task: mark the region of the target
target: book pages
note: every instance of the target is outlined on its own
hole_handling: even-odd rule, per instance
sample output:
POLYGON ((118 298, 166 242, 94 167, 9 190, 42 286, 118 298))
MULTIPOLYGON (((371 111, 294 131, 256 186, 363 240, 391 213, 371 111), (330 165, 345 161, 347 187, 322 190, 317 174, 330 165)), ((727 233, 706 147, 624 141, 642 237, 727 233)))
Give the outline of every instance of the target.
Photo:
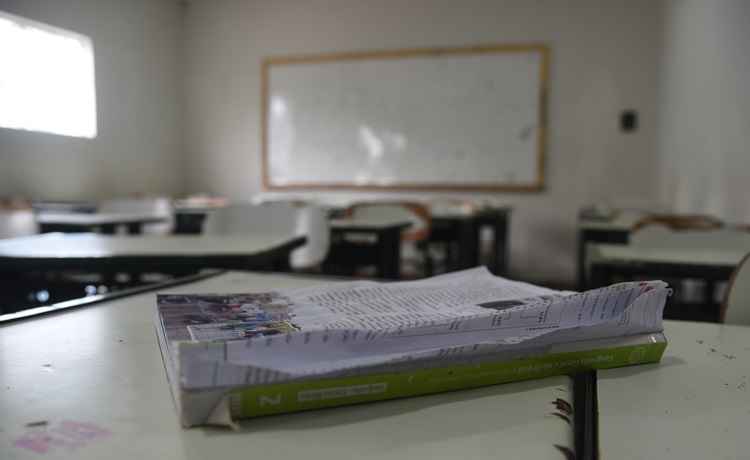
POLYGON ((249 294, 230 294, 160 295, 158 301, 161 324, 178 368, 180 387, 191 390, 270 384, 303 379, 341 376, 450 362, 535 350, 563 343, 660 332, 663 306, 670 291, 665 282, 657 281, 624 283, 581 293, 557 291, 493 276, 484 268, 476 268, 417 281, 386 283, 359 281, 338 283, 322 287, 249 294))

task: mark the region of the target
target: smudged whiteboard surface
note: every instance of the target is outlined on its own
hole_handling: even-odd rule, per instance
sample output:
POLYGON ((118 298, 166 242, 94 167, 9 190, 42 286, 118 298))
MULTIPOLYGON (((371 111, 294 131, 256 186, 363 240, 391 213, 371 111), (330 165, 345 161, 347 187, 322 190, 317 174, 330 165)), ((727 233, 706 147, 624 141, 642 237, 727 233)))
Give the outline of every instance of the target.
POLYGON ((267 68, 266 127, 266 183, 272 187, 301 185, 404 186, 487 186, 532 187, 541 185, 540 130, 543 117, 543 49, 536 48, 525 51, 467 54, 440 54, 378 58, 297 61, 269 60, 267 68))

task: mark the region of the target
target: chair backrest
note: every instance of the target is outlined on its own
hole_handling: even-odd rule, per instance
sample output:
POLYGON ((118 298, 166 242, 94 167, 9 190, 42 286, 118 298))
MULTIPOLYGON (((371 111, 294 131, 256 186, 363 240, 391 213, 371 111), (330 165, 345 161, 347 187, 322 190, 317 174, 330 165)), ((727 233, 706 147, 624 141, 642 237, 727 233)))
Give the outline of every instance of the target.
POLYGON ((725 298, 720 311, 720 321, 729 324, 750 325, 750 253, 748 253, 736 268, 733 273, 727 286, 725 298))
POLYGON ((38 225, 34 214, 32 208, 24 209, 0 209, 0 239, 17 237, 31 235, 38 233, 38 225))
POLYGON ((429 238, 431 226, 431 214, 428 207, 421 203, 402 201, 378 201, 376 202, 364 202, 356 203, 348 207, 345 213, 346 217, 369 219, 379 219, 391 221, 396 220, 401 220, 410 222, 413 225, 401 233, 403 241, 422 241, 429 238))
POLYGON ((430 200, 429 207, 432 215, 450 214, 451 215, 469 215, 476 211, 479 207, 477 203, 470 201, 451 198, 439 198, 430 200))
POLYGON ((676 214, 651 214, 642 218, 633 225, 632 231, 636 231, 644 227, 651 225, 659 225, 664 226, 672 230, 710 230, 720 228, 724 226, 723 222, 715 217, 704 215, 676 214))
POLYGON ((162 234, 169 233, 172 229, 174 225, 174 220, 172 200, 165 197, 154 197, 150 198, 125 198, 106 200, 100 203, 98 208, 98 212, 105 213, 115 213, 152 215, 165 218, 168 222, 149 224, 144 226, 144 233, 151 233, 162 234))
POLYGON ((304 246, 293 251, 290 262, 291 267, 301 269, 314 267, 323 261, 328 252, 330 237, 330 226, 324 210, 316 206, 293 206, 287 203, 273 203, 264 205, 242 204, 236 204, 212 211, 208 214, 202 231, 207 234, 222 235, 260 233, 289 234, 307 237, 307 241, 304 246))

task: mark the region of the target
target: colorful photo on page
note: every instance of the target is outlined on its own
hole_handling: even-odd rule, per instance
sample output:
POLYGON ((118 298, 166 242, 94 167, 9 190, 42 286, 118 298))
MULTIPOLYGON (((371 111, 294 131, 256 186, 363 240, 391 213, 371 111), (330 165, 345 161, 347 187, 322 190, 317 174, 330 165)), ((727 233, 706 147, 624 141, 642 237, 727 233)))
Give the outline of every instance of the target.
POLYGON ((293 304, 288 298, 276 292, 265 292, 267 293, 218 295, 214 294, 159 295, 157 301, 160 314, 170 340, 215 340, 242 339, 260 336, 266 336, 298 330, 291 320, 290 308, 293 304))

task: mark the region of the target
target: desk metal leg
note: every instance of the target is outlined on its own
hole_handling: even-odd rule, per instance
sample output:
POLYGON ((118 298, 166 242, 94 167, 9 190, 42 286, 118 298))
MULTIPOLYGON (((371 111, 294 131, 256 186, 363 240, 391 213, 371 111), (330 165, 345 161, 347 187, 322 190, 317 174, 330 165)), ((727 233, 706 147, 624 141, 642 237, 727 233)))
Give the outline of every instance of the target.
POLYGON ((459 238, 458 265, 455 269, 460 270, 474 267, 478 264, 479 248, 479 229, 474 219, 466 219, 461 222, 459 229, 459 238))
POLYGON ((503 216, 495 219, 493 227, 494 231, 493 240, 494 254, 493 266, 490 268, 495 275, 505 276, 508 272, 508 223, 507 218, 503 216))
POLYGON ((141 234, 142 232, 142 224, 139 222, 134 222, 132 223, 128 223, 127 226, 127 233, 133 235, 141 234))
POLYGON ((291 272, 291 265, 290 261, 291 257, 291 251, 289 251, 277 258, 273 263, 271 269, 275 271, 284 272, 291 272))
POLYGON ((401 229, 394 229, 380 232, 377 244, 378 248, 378 275, 383 278, 388 279, 400 279, 401 245, 401 229))
POLYGON ((206 214, 198 213, 175 213, 175 225, 173 233, 178 234, 201 234, 202 232, 203 224, 206 218, 206 214))

